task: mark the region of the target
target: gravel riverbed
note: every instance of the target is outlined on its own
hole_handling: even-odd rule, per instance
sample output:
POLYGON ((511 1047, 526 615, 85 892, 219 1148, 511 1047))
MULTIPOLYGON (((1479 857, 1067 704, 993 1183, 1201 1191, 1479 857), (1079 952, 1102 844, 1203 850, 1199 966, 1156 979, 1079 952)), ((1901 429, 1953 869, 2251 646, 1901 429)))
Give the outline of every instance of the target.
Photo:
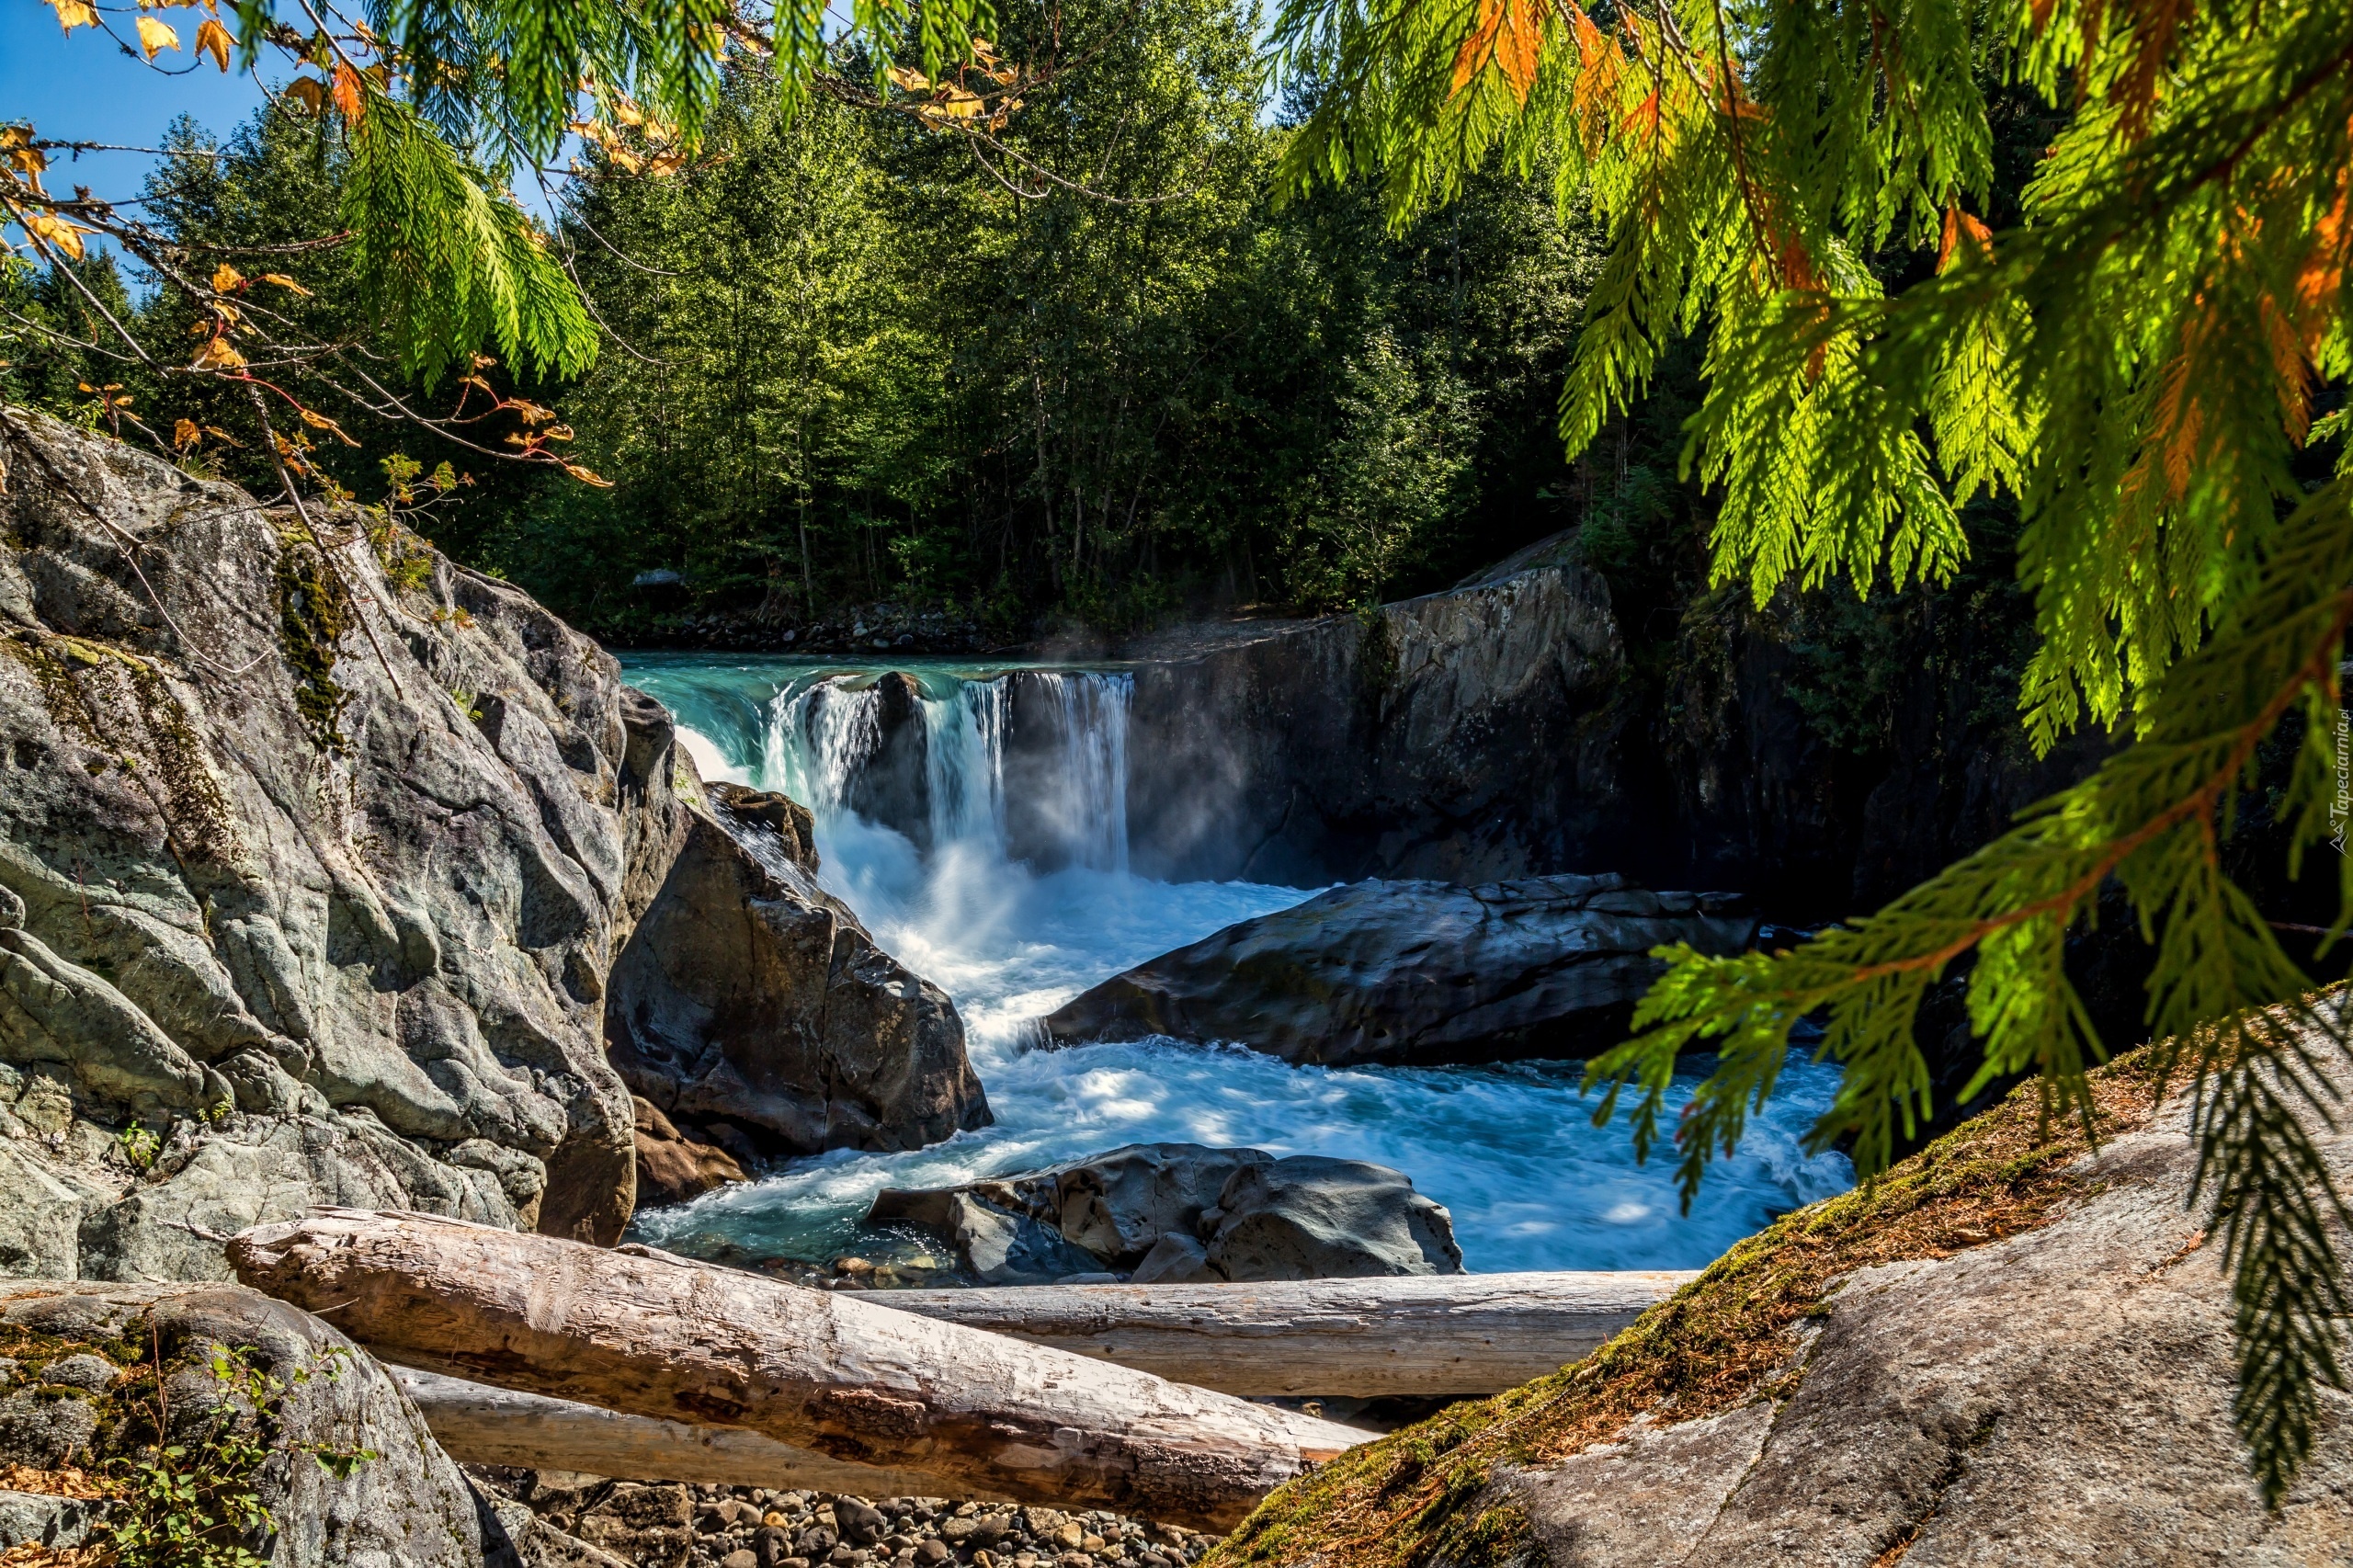
POLYGON ((467 1467, 500 1506, 529 1565, 575 1568, 1184 1568, 1204 1555, 1215 1538, 1179 1527, 1132 1519, 1109 1513, 918 1497, 867 1498, 764 1488, 614 1482, 552 1472, 467 1467))

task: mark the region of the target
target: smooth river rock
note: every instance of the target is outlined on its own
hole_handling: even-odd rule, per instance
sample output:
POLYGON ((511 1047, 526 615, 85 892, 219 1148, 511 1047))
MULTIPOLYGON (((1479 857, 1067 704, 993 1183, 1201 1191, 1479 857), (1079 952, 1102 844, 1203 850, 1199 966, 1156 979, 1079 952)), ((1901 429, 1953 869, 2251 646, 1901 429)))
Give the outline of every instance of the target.
POLYGON ((1239 923, 1104 982, 1046 1017, 1043 1029, 1056 1045, 1163 1037, 1237 1043, 1300 1063, 1423 1065, 1592 1055, 1621 1040, 1633 1004, 1664 967, 1650 950, 1681 941, 1711 954, 1741 951, 1756 929, 1755 921, 1731 912, 1739 901, 1724 895, 1647 892, 1620 876, 1563 876, 1465 888, 1438 881, 1370 881, 1332 890, 1289 910, 1239 923))
POLYGON ((1138 1282, 1251 1281, 1462 1273, 1449 1214, 1399 1172, 1368 1163, 1180 1143, 1133 1144, 1053 1166, 949 1188, 884 1190, 869 1209, 868 1223, 912 1225, 947 1241, 966 1274, 986 1285, 1040 1283, 1107 1273, 1138 1282))

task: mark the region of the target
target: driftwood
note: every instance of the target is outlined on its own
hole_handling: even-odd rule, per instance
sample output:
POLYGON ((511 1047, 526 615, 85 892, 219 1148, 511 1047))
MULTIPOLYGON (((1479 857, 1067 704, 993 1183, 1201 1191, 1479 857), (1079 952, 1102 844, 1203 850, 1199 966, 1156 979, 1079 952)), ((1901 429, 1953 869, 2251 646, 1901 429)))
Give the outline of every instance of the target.
POLYGON ((892 1307, 1145 1370, 1176 1381, 1241 1395, 1472 1395, 1495 1392, 1548 1374, 1595 1348, 1693 1278, 1692 1272, 1658 1271, 1430 1276, 1247 1284, 1043 1286, 878 1293, 871 1299, 892 1307))
POLYGON ((622 1252, 428 1215, 324 1209, 305 1220, 243 1232, 227 1251, 244 1283, 321 1314, 389 1360, 655 1418, 747 1428, 839 1460, 938 1475, 943 1494, 983 1494, 1123 1512, 1207 1529, 1230 1530, 1266 1493, 1370 1434, 1056 1350, 830 1293, 641 1251, 622 1252))
POLYGON ((813 1490, 867 1497, 945 1495, 951 1488, 942 1478, 920 1471, 874 1467, 840 1460, 744 1428, 701 1426, 627 1414, 543 1395, 494 1387, 412 1368, 388 1365, 387 1370, 417 1408, 438 1444, 460 1462, 570 1471, 607 1478, 813 1490))

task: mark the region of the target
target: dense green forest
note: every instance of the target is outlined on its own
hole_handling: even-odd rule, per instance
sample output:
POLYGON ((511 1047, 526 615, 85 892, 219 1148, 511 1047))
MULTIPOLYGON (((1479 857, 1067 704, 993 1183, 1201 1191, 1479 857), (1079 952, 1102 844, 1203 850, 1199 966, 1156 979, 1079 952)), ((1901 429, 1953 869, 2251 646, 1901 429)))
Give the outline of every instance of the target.
MULTIPOLYGON (((1120 630, 1233 604, 1338 609, 1442 585, 1530 540, 1582 522, 1598 556, 1631 567, 1640 552, 1687 554, 1688 496, 1674 483, 1675 399, 1571 466, 1555 432, 1554 404, 1602 241, 1597 228, 1561 212, 1549 179, 1490 171, 1454 206, 1392 235, 1369 182, 1279 202, 1272 171, 1307 104, 1265 102, 1254 13, 1214 0, 1012 7, 1001 45, 1009 56, 1075 62, 1012 117, 1003 165, 917 121, 815 100, 790 112, 761 65, 740 62, 690 165, 663 178, 604 150, 564 193, 559 242, 605 330, 598 363, 576 383, 517 389, 558 411, 576 436, 567 453, 611 487, 510 465, 332 408, 357 448, 313 430, 316 462, 363 500, 381 498, 392 449, 472 480, 420 526, 468 562, 506 574, 608 636, 655 636, 683 596, 631 588, 641 573, 678 572, 688 608, 757 614, 785 628, 835 606, 890 600, 944 607, 1010 642, 1062 621, 1120 630)), ((216 143, 188 124, 145 193, 150 217, 186 238, 257 247, 309 241, 329 228, 341 166, 312 121, 277 112, 216 143)), ((6 395, 98 417, 85 385, 122 384, 131 413, 180 416, 188 395, 119 365, 28 345, 7 371, 6 395)), ((192 323, 167 290, 134 296, 95 253, 84 277, 168 362, 192 323)), ((324 336, 351 332, 342 251, 326 247, 283 263, 316 297, 291 304, 324 336)), ((19 278, 20 305, 74 330, 94 308, 53 277, 19 278)), ((267 482, 260 453, 210 449, 231 475, 267 482)))

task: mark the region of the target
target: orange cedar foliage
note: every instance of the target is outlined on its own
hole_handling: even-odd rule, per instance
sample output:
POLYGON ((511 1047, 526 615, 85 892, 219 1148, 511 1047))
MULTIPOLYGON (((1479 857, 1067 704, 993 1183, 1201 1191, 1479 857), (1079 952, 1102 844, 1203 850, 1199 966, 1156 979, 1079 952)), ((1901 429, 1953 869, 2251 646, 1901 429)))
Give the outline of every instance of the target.
POLYGON ((337 62, 335 72, 332 91, 334 104, 347 120, 357 122, 361 117, 366 104, 359 74, 347 62, 337 62))
POLYGON ((1458 93, 1492 61, 1502 72, 1518 101, 1525 103, 1536 78, 1544 41, 1544 15, 1539 0, 1482 0, 1478 22, 1460 46, 1453 70, 1452 91, 1458 93))
POLYGON ((1937 267, 1939 274, 1948 269, 1964 240, 1980 260, 1990 260, 1993 256, 1992 234, 1986 224, 1954 203, 1947 207, 1937 267))

